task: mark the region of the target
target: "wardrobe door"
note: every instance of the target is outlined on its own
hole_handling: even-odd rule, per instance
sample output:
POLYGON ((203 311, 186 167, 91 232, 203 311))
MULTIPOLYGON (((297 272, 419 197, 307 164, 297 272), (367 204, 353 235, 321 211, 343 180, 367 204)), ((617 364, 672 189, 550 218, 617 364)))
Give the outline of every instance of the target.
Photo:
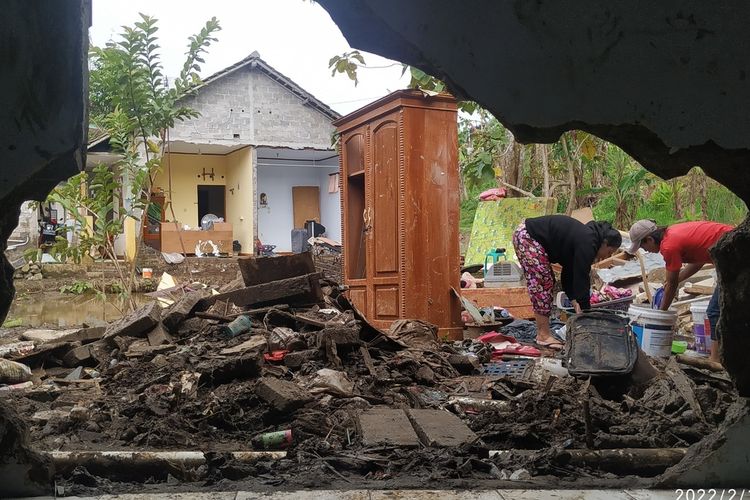
POLYGON ((399 318, 402 307, 400 285, 402 258, 399 241, 400 218, 399 213, 399 202, 401 186, 400 163, 400 132, 397 112, 373 122, 370 129, 370 162, 368 176, 369 194, 368 198, 369 222, 372 228, 368 233, 369 264, 368 281, 371 285, 371 317, 376 321, 390 322, 399 318))

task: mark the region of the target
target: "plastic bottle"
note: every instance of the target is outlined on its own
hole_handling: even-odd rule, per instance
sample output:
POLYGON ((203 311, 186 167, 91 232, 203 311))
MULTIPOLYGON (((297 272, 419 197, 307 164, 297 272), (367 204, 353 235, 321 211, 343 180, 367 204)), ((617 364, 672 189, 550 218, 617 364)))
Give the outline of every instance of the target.
POLYGON ((231 338, 246 332, 252 328, 252 321, 250 317, 245 315, 240 315, 231 322, 222 326, 221 329, 221 333, 226 336, 231 338))

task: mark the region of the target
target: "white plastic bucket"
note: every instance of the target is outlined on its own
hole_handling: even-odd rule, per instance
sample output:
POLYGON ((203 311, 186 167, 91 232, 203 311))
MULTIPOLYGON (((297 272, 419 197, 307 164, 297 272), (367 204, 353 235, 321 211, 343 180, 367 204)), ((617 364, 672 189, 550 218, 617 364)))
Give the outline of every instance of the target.
POLYGON ((673 311, 666 311, 654 310, 646 307, 632 306, 628 310, 628 315, 631 321, 631 327, 636 337, 641 348, 647 355, 655 357, 669 357, 671 353, 674 331, 677 319, 677 314, 673 311))
POLYGON ((711 349, 710 326, 707 315, 708 302, 699 302, 691 305, 690 310, 693 322, 693 330, 695 338, 695 351, 702 354, 709 354, 711 349))

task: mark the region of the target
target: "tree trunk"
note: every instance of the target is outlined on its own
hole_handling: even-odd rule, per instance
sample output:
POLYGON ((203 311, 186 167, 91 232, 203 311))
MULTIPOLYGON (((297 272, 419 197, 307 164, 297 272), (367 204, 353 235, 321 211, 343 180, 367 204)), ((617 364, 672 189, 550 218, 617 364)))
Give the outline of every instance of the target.
POLYGON ((576 208, 576 189, 577 185, 576 180, 576 170, 575 163, 571 155, 569 147, 567 143, 567 137, 563 136, 561 142, 565 155, 566 162, 568 169, 569 198, 566 210, 566 215, 571 215, 573 210, 576 208))
POLYGON ((671 182, 673 197, 674 210, 675 216, 678 220, 684 218, 683 207, 680 198, 680 192, 678 179, 672 179, 671 182))
POLYGON ((689 176, 688 201, 687 202, 688 206, 691 211, 695 210, 695 203, 696 205, 698 186, 697 187, 698 179, 698 168, 693 168, 690 173, 689 176))
MULTIPOLYGON (((506 183, 519 187, 519 181, 521 177, 521 164, 522 156, 521 154, 522 146, 514 139, 509 152, 505 161, 506 167, 504 170, 506 183)), ((507 196, 510 197, 518 197, 519 195, 515 190, 509 190, 507 196)))
POLYGON ((698 179, 699 189, 699 193, 701 209, 702 217, 704 220, 708 220, 708 206, 707 191, 708 179, 706 175, 703 171, 700 171, 699 180, 698 179))
POLYGON ((537 156, 539 157, 542 168, 543 178, 543 198, 550 198, 550 186, 548 153, 547 144, 537 144, 537 156))

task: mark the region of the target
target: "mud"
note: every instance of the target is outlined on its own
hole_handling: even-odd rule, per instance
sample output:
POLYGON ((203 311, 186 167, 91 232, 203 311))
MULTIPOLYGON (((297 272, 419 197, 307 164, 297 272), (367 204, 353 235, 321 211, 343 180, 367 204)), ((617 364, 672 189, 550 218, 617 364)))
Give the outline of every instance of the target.
POLYGON ((254 315, 252 331, 227 340, 219 331, 219 321, 191 318, 181 325, 171 344, 133 353, 141 339, 121 337, 97 354, 98 366, 80 381, 61 381, 72 369, 55 368, 53 359, 36 368, 36 385, 30 390, 5 393, 3 403, 14 409, 29 428, 30 444, 38 450, 198 450, 209 453, 209 461, 200 467, 184 469, 169 467, 145 470, 87 470, 82 467, 55 477, 68 494, 89 494, 212 489, 379 488, 494 488, 508 486, 511 476, 535 487, 639 486, 664 470, 611 470, 569 464, 565 451, 588 448, 686 448, 715 431, 738 396, 727 376, 679 366, 694 397, 684 396, 665 364, 654 360, 660 375, 640 386, 630 378, 579 379, 553 376, 537 367, 521 376, 491 376, 478 373, 461 374, 471 342, 439 344, 431 326, 411 321, 389 337, 351 319, 358 316, 339 296, 335 285, 322 283, 328 294, 320 305, 310 309, 291 308, 254 315), (481 439, 465 448, 433 449, 368 448, 362 445, 357 426, 357 413, 372 406, 443 409, 457 414, 481 439), (227 452, 251 449, 251 440, 261 433, 292 429, 294 440, 285 459, 242 463, 228 458, 227 452), (255 393, 261 377, 276 377, 297 384, 312 400, 293 411, 280 411, 255 393), (292 329, 286 347, 304 355, 290 368, 282 361, 264 360, 263 354, 285 347, 277 326, 292 329), (344 371, 354 389, 342 391, 320 383, 317 372, 324 367, 344 371), (259 335, 266 340, 260 348, 222 355, 224 349, 238 346, 259 335), (583 401, 589 401, 591 427, 587 430, 583 401), (490 459, 489 450, 515 450, 490 459), (340 312, 320 312, 318 307, 333 308, 340 312), (689 402, 697 400, 698 412, 689 402))

